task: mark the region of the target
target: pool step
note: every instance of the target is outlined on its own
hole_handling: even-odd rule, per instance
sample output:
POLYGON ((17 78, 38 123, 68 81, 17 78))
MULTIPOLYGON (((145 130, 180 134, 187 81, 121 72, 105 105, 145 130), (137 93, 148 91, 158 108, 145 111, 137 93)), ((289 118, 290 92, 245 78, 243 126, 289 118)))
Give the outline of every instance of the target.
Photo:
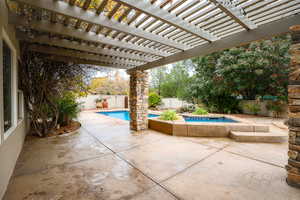
POLYGON ((281 143, 286 141, 288 136, 286 134, 282 133, 264 132, 244 132, 234 131, 230 131, 230 137, 235 140, 239 142, 253 142, 272 143, 281 143))

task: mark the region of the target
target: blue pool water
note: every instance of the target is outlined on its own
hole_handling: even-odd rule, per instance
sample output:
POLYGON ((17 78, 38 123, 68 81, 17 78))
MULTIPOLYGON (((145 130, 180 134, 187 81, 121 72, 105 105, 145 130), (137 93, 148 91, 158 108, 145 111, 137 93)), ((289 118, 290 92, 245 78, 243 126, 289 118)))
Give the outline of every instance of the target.
MULTIPOLYGON (((232 122, 238 122, 229 118, 221 117, 192 117, 184 116, 185 121, 188 122, 232 122)), ((99 112, 97 113, 101 114, 115 118, 116 118, 129 121, 130 120, 130 116, 128 111, 110 111, 106 112, 99 112)), ((152 114, 148 114, 148 118, 158 117, 160 115, 152 114)))
MULTIPOLYGON (((120 119, 129 121, 130 120, 130 116, 128 111, 111 111, 107 112, 99 112, 97 113, 101 114, 111 117, 120 119)), ((152 114, 148 114, 148 118, 151 118, 159 116, 159 115, 152 114)))
POLYGON ((234 120, 229 118, 223 117, 192 117, 184 116, 185 121, 188 122, 221 122, 221 123, 225 122, 229 122, 233 123, 234 122, 238 122, 234 120))

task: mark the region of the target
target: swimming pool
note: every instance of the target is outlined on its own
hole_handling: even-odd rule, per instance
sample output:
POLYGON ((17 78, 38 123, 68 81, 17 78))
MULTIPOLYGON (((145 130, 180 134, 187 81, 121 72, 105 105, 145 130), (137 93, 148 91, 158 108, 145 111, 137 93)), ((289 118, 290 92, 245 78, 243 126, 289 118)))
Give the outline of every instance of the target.
MULTIPOLYGON (((196 116, 192 117, 188 116, 183 116, 185 121, 188 122, 221 122, 219 123, 227 122, 231 122, 231 123, 236 122, 238 122, 234 120, 229 118, 223 117, 202 117, 196 116)), ((111 117, 120 119, 129 121, 130 120, 130 116, 128 111, 109 111, 105 112, 99 112, 97 113, 102 114, 111 117)), ((157 117, 160 115, 154 114, 148 114, 148 118, 152 118, 157 117)))
POLYGON ((238 122, 234 120, 229 118, 223 117, 201 117, 195 116, 197 117, 184 116, 185 121, 188 122, 218 122, 223 123, 227 122, 231 123, 235 123, 238 122))
MULTIPOLYGON (((130 120, 130 116, 128 111, 110 111, 106 112, 99 112, 97 113, 101 114, 111 117, 120 119, 129 121, 130 120)), ((160 115, 152 114, 148 114, 148 118, 158 117, 160 115)))

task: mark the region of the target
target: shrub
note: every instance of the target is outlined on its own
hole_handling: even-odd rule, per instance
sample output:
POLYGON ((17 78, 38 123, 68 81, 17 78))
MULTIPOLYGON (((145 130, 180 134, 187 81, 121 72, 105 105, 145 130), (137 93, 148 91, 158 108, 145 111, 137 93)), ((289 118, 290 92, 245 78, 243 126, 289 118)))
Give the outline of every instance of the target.
POLYGON ((165 120, 171 121, 178 120, 179 118, 179 117, 176 113, 176 111, 172 110, 169 110, 165 111, 161 114, 160 119, 165 120))
POLYGON ((266 106, 266 107, 269 111, 273 112, 274 116, 274 117, 278 117, 283 110, 283 108, 282 108, 284 104, 285 103, 279 100, 275 100, 277 101, 269 101, 266 106))
POLYGON ((181 107, 178 109, 179 114, 180 113, 184 113, 187 112, 191 113, 195 111, 195 105, 186 105, 181 107))
POLYGON ((199 107, 199 109, 198 107, 194 113, 193 111, 193 114, 200 115, 204 115, 208 114, 208 111, 206 109, 199 107))
POLYGON ((149 93, 148 101, 149 105, 150 108, 154 108, 162 104, 162 100, 160 96, 155 92, 150 92, 152 93, 149 93))
POLYGON ((57 102, 59 113, 58 123, 62 125, 68 125, 72 119, 76 118, 80 110, 79 107, 79 103, 76 102, 76 98, 75 95, 69 92, 67 93, 66 93, 61 97, 57 99, 57 102))
POLYGON ((261 111, 260 105, 256 103, 249 103, 245 105, 245 108, 250 112, 255 115, 257 115, 259 111, 261 111))
POLYGON ((97 103, 101 103, 103 100, 103 98, 99 98, 101 97, 95 99, 96 104, 97 103))

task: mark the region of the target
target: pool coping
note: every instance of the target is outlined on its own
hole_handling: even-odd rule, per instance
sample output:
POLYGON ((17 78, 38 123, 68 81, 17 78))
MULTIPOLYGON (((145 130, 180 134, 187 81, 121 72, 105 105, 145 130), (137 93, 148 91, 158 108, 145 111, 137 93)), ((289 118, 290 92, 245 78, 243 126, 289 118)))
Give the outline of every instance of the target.
POLYGON ((256 124, 250 121, 234 116, 223 114, 194 115, 192 114, 184 114, 181 116, 198 117, 225 117, 236 121, 238 122, 187 122, 182 119, 181 120, 171 121, 162 120, 157 117, 148 119, 148 127, 153 130, 154 130, 171 135, 177 136, 198 137, 229 137, 231 131, 252 132, 269 132, 269 126, 265 125, 256 124))

